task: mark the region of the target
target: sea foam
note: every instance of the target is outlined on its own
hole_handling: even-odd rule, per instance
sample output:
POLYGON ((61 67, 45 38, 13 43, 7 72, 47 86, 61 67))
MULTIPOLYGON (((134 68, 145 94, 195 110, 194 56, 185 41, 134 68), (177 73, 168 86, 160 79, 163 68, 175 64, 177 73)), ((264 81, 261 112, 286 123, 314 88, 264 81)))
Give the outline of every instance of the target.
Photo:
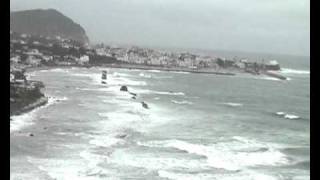
POLYGON ((282 68, 280 72, 286 74, 310 74, 310 71, 308 70, 302 70, 292 69, 286 68, 282 68))
POLYGON ((65 97, 48 97, 48 101, 47 104, 34 109, 31 111, 20 115, 16 115, 9 117, 13 120, 10 121, 10 133, 16 131, 20 130, 24 127, 34 124, 34 122, 33 122, 36 115, 39 110, 46 108, 51 105, 55 104, 61 101, 65 101, 69 98, 65 97))
POLYGON ((194 104, 192 102, 183 100, 184 101, 181 101, 171 100, 172 103, 179 104, 190 104, 188 105, 194 104))
MULTIPOLYGON (((238 143, 233 142, 231 143, 220 143, 213 145, 207 145, 195 144, 184 141, 178 140, 165 140, 163 141, 158 141, 140 142, 139 145, 151 147, 162 147, 173 148, 178 149, 185 152, 199 155, 207 158, 207 165, 216 168, 221 168, 232 171, 236 171, 248 166, 265 165, 279 165, 288 163, 285 155, 278 151, 273 148, 269 147, 267 151, 255 151, 251 152, 241 151, 241 149, 234 149, 238 146, 243 146, 243 144, 238 142, 238 143)), ((245 146, 253 146, 249 144, 245 144, 245 146)))

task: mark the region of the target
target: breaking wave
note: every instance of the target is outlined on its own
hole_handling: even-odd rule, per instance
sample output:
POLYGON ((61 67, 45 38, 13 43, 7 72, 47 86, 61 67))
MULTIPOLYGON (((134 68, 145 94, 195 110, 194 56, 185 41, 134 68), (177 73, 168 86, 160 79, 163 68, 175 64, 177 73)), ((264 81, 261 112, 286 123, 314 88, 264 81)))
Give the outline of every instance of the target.
POLYGON ((180 101, 172 100, 170 101, 176 104, 190 104, 188 105, 194 104, 192 102, 183 100, 184 101, 180 101))
POLYGON ((283 112, 276 112, 276 116, 277 115, 281 117, 283 117, 287 119, 300 119, 300 117, 296 115, 292 114, 290 114, 283 112))
POLYGON ((280 72, 286 74, 310 74, 310 71, 306 70, 300 70, 294 69, 282 68, 280 72))
POLYGON ((225 143, 221 143, 213 145, 209 145, 195 144, 184 141, 178 140, 165 140, 163 141, 159 141, 139 142, 138 144, 143 146, 152 147, 160 147, 173 148, 189 153, 198 155, 203 156, 207 158, 207 165, 216 168, 222 168, 227 170, 234 171, 239 170, 246 166, 267 165, 278 165, 287 164, 288 161, 285 155, 279 151, 271 147, 264 145, 267 149, 257 151, 253 151, 249 149, 256 148, 261 148, 261 144, 254 141, 247 140, 247 143, 243 144, 244 142, 240 141, 225 143))

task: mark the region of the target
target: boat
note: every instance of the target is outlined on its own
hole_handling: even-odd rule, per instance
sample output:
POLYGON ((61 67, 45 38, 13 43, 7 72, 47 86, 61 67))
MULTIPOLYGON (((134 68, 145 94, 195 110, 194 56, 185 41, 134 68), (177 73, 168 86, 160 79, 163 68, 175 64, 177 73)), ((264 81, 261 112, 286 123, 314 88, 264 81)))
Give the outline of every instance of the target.
POLYGON ((102 71, 102 75, 101 80, 102 78, 101 82, 102 84, 106 84, 107 82, 106 83, 107 77, 107 71, 105 70, 102 71))

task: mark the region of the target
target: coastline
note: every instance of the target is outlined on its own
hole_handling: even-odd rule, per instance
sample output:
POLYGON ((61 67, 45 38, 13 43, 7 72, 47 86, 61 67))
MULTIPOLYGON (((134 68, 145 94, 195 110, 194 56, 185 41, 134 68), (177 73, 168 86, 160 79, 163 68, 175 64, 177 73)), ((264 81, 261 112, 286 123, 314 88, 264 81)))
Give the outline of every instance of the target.
POLYGON ((62 65, 48 66, 32 67, 28 67, 26 68, 26 72, 30 72, 42 70, 46 70, 58 68, 62 68, 65 69, 74 67, 85 68, 97 67, 108 68, 132 69, 145 70, 155 70, 171 72, 183 72, 201 74, 226 75, 224 76, 234 76, 238 74, 249 74, 253 76, 257 76, 264 75, 281 80, 287 80, 288 78, 284 76, 277 72, 271 71, 262 72, 259 74, 254 74, 238 70, 239 69, 227 69, 217 70, 212 68, 194 69, 178 67, 163 67, 147 65, 125 64, 102 64, 100 65, 90 65, 86 66, 82 65, 62 65))
POLYGON ((41 106, 43 106, 47 104, 48 102, 48 97, 44 97, 46 96, 42 97, 41 97, 36 100, 32 103, 28 104, 28 105, 21 108, 22 109, 17 110, 11 114, 10 113, 10 117, 12 116, 16 116, 24 114, 29 112, 41 106))
POLYGON ((123 64, 122 64, 104 64, 100 65, 91 65, 87 66, 77 65, 62 65, 48 66, 32 67, 28 67, 26 68, 26 72, 30 72, 42 70, 47 70, 51 69, 60 68, 65 69, 74 67, 85 68, 97 67, 108 68, 116 68, 129 69, 150 70, 155 70, 173 72, 183 72, 205 74, 225 75, 232 76, 237 74, 235 73, 244 73, 234 69, 226 71, 227 70, 219 71, 218 71, 212 68, 203 69, 197 70, 193 70, 189 68, 175 67, 162 67, 146 65, 123 64))

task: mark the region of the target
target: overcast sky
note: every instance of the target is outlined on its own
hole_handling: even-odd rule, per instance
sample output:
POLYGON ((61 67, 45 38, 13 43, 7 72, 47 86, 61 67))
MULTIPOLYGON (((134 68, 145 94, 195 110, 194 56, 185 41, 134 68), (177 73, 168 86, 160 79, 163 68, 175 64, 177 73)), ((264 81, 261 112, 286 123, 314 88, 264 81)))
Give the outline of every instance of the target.
POLYGON ((40 8, 53 8, 58 10, 83 26, 92 42, 104 42, 108 44, 129 44, 164 47, 198 48, 202 49, 231 50, 255 52, 280 53, 282 54, 305 55, 309 56, 310 46, 310 25, 309 6, 310 4, 308 0, 85 0, 10 0, 11 11, 40 8))

